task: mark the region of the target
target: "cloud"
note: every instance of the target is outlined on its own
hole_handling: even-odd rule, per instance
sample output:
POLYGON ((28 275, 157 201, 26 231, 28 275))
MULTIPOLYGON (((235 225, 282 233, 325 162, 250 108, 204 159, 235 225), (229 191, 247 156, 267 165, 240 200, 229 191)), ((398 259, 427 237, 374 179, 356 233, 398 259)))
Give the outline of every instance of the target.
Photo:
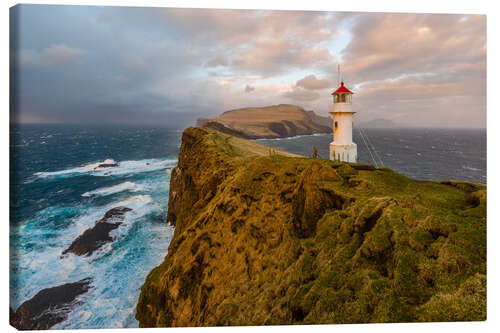
POLYGON ((210 60, 206 63, 206 67, 213 67, 224 66, 224 67, 229 65, 229 63, 226 57, 219 55, 210 60))
POLYGON ((325 12, 275 11, 241 10, 215 9, 210 10, 176 9, 163 9, 157 13, 156 18, 161 22, 170 26, 175 26, 176 31, 181 31, 193 44, 202 49, 204 53, 212 56, 206 63, 206 67, 229 66, 232 72, 243 73, 252 73, 267 77, 284 73, 289 70, 312 66, 318 68, 330 65, 336 62, 336 55, 321 43, 332 41, 334 37, 340 35, 336 25, 341 21, 340 16, 325 12))
POLYGON ((485 61, 486 29, 486 21, 483 15, 471 15, 469 19, 462 21, 463 15, 421 14, 360 14, 356 19, 352 31, 355 36, 341 54, 344 62, 343 71, 352 80, 363 81, 381 78, 393 78, 403 74, 433 72, 443 72, 443 67, 464 63, 476 63, 485 61))
POLYGON ((64 44, 53 44, 39 51, 32 49, 21 50, 18 55, 19 59, 19 65, 29 67, 40 67, 63 64, 70 63, 81 57, 81 56, 85 54, 85 50, 78 48, 68 46, 64 44))
POLYGON ((308 90, 319 90, 327 88, 332 88, 332 85, 330 81, 325 79, 317 79, 315 75, 309 75, 297 81, 296 84, 297 87, 301 87, 308 90))
POLYGON ((467 126, 484 127, 486 123, 485 97, 486 93, 486 20, 484 15, 406 14, 365 13, 353 15, 351 32, 353 37, 342 53, 344 81, 355 88, 356 95, 353 101, 357 104, 358 117, 378 115, 390 118, 393 115, 398 115, 398 121, 403 123, 436 126, 454 125, 462 127, 467 126), (465 104, 469 108, 467 112, 462 112, 465 104))
POLYGON ((124 55, 122 59, 123 66, 127 68, 133 69, 137 69, 141 70, 146 68, 149 66, 148 65, 145 60, 137 56, 133 55, 124 55))
POLYGON ((336 62, 336 56, 329 51, 326 47, 318 46, 311 46, 300 43, 282 39, 263 39, 252 44, 246 47, 240 52, 234 55, 233 65, 233 69, 239 72, 249 72, 258 74, 267 77, 280 74, 284 74, 288 71, 306 67, 313 68, 319 68, 326 65, 327 66, 336 62))
POLYGON ((287 11, 108 7, 21 5, 13 8, 23 12, 19 25, 19 41, 13 51, 12 77, 13 111, 22 111, 21 121, 52 121, 90 123, 100 122, 109 123, 120 122, 161 124, 176 121, 183 124, 202 116, 214 116, 227 109, 292 102, 325 115, 331 103, 330 89, 335 89, 337 62, 341 60, 344 82, 355 92, 354 101, 358 120, 398 116, 398 122, 439 126, 451 123, 483 127, 486 117, 486 19, 481 15, 346 13, 287 11))
POLYGON ((311 101, 316 100, 320 97, 319 93, 304 89, 298 86, 294 87, 290 90, 283 93, 283 96, 291 99, 297 101, 311 101))
POLYGON ((332 39, 338 33, 337 28, 341 15, 325 12, 285 11, 240 10, 232 9, 208 9, 165 8, 156 10, 153 17, 160 21, 174 27, 179 31, 187 35, 193 40, 203 45, 226 46, 230 45, 237 46, 255 41, 263 37, 270 39, 294 39, 312 44, 332 39), (215 39, 220 44, 211 44, 215 39))

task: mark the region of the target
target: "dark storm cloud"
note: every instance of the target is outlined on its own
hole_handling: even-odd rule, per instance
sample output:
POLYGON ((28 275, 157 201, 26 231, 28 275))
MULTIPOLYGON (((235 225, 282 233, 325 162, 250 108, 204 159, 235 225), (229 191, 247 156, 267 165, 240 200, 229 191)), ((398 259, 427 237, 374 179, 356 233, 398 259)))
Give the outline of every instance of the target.
MULTIPOLYGON (((193 119, 193 113, 207 111, 202 100, 190 100, 190 91, 180 89, 189 85, 188 71, 202 59, 186 45, 172 45, 166 42, 161 33, 157 31, 150 34, 150 29, 137 28, 134 23, 141 24, 141 16, 150 15, 139 10, 139 15, 133 15, 134 9, 124 8, 53 6, 23 6, 16 7, 20 19, 19 47, 14 54, 13 69, 17 76, 17 97, 19 113, 14 119, 51 122, 106 123, 148 123, 160 125, 178 121, 185 123, 193 119), (123 21, 129 19, 129 25, 123 21), (134 22, 129 17, 136 17, 134 22)), ((169 36, 169 31, 163 30, 163 34, 169 36)))
POLYGON ((175 123, 188 124, 199 116, 212 116, 231 108, 292 102, 325 114, 331 101, 330 93, 337 81, 336 73, 337 63, 341 61, 344 80, 356 92, 355 99, 359 119, 390 118, 405 124, 439 125, 443 124, 485 126, 486 38, 484 16, 406 14, 301 12, 297 11, 261 11, 69 6, 20 5, 12 9, 13 27, 11 106, 12 120, 25 122, 102 123, 122 123, 168 125, 175 123))

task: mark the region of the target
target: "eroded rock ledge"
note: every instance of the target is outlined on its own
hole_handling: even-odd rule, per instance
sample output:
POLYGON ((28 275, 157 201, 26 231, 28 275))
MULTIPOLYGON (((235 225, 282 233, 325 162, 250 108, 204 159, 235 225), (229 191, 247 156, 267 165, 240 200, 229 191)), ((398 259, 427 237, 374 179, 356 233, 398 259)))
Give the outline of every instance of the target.
POLYGON ((471 183, 414 181, 388 169, 299 157, 208 129, 189 128, 184 131, 177 169, 172 172, 167 221, 177 226, 164 262, 149 274, 142 288, 136 315, 141 327, 345 323, 486 320, 486 187, 471 183))
POLYGON ((106 212, 102 218, 96 222, 96 224, 92 227, 87 229, 73 241, 69 247, 62 252, 63 255, 70 253, 81 256, 89 256, 103 245, 114 240, 110 235, 111 231, 119 227, 123 222, 126 213, 132 210, 131 208, 123 207, 115 207, 106 212))
POLYGON ((62 285, 44 289, 39 292, 32 298, 23 303, 15 312, 10 307, 10 321, 11 325, 20 330, 45 330, 66 319, 68 314, 73 306, 79 304, 77 297, 82 294, 86 293, 90 289, 92 280, 89 278, 71 283, 67 283, 62 285))

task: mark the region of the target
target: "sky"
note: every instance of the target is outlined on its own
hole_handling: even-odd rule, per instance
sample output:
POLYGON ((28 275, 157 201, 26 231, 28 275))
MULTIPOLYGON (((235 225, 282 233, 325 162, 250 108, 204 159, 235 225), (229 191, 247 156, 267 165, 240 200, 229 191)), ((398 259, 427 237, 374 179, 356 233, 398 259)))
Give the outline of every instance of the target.
POLYGON ((20 5, 11 8, 10 75, 11 102, 10 107, 11 122, 122 125, 148 125, 172 127, 193 125, 197 117, 214 117, 229 109, 280 104, 294 104, 326 116, 332 103, 331 93, 339 83, 338 64, 341 69, 341 78, 354 93, 353 102, 357 121, 362 122, 380 118, 389 119, 402 126, 486 128, 486 15, 278 11, 118 7, 34 5, 20 5))

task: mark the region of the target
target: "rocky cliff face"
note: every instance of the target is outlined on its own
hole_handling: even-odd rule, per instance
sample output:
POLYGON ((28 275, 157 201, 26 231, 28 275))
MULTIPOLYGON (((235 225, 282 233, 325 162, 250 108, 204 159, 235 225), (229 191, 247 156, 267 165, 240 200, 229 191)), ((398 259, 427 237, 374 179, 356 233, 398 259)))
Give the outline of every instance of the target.
POLYGON ((169 203, 168 221, 177 227, 164 262, 149 274, 142 288, 136 315, 141 327, 288 324, 486 320, 486 186, 459 182, 426 182, 409 179, 388 169, 374 169, 369 166, 340 163, 319 159, 302 158, 208 129, 189 128, 184 131, 178 166, 172 173, 169 203))

